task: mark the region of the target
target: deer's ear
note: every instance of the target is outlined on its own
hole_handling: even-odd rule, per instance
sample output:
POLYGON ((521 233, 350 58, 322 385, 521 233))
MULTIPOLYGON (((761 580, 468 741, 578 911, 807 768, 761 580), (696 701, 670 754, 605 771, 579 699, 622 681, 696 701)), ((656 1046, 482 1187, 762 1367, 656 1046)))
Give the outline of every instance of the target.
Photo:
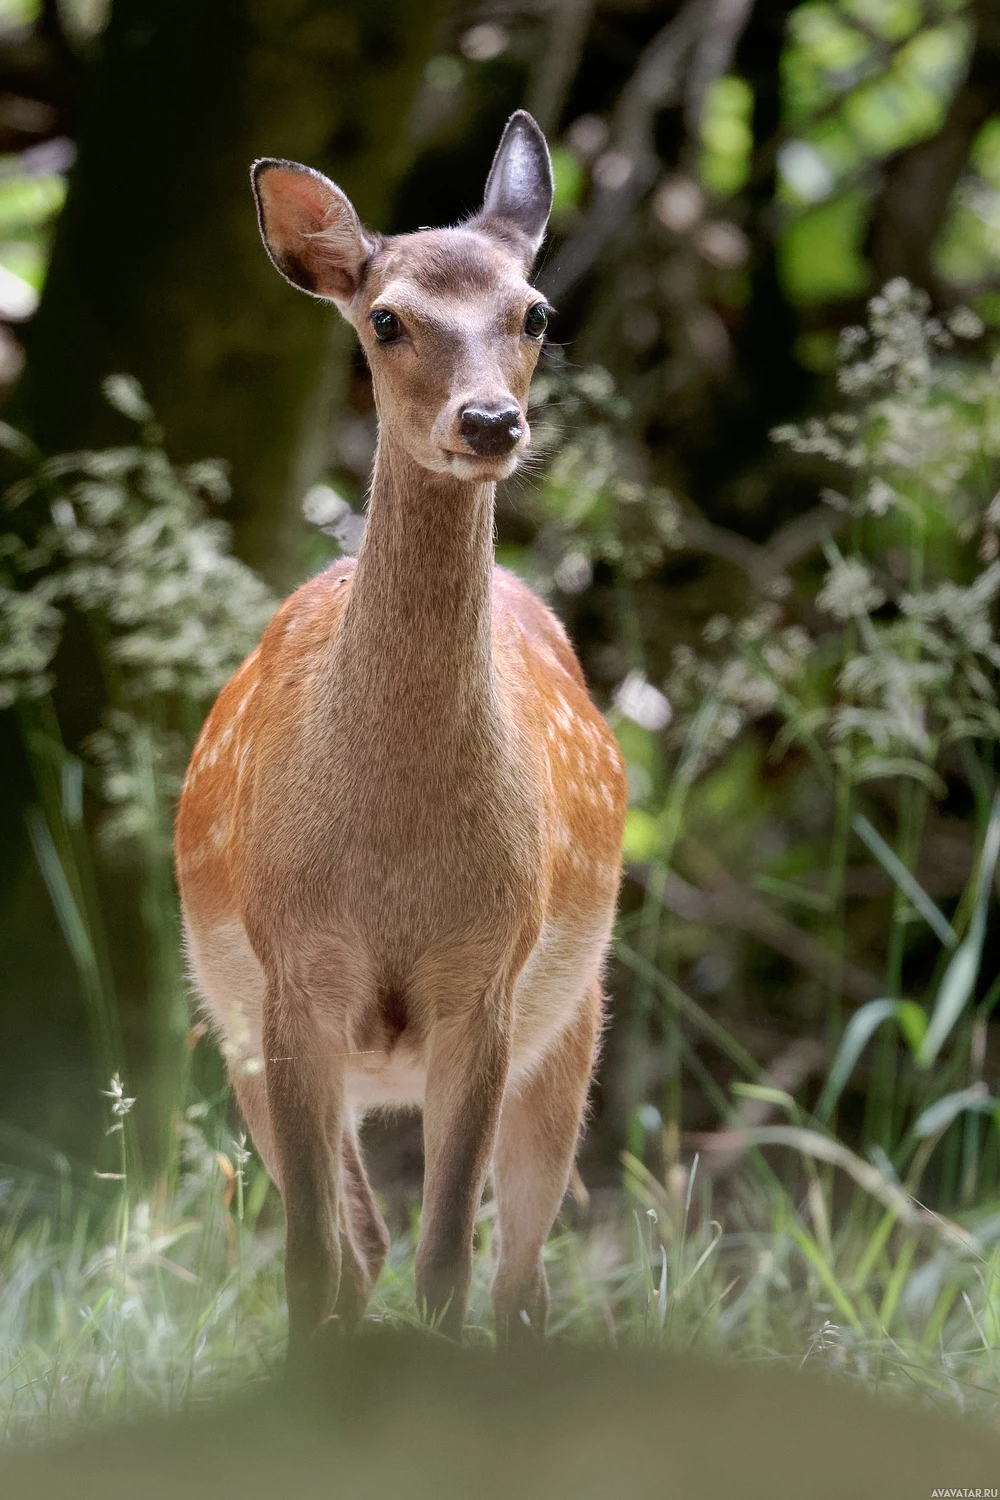
POLYGON ((265 158, 254 163, 251 174, 261 234, 269 256, 276 268, 289 282, 308 293, 346 305, 359 289, 367 262, 375 248, 375 239, 364 230, 349 198, 321 173, 297 163, 265 158))
POLYGON ((501 232, 514 230, 526 247, 529 263, 533 261, 542 242, 553 201, 553 177, 550 157, 544 135, 532 116, 520 109, 511 116, 498 147, 486 185, 483 207, 475 218, 480 227, 501 232))

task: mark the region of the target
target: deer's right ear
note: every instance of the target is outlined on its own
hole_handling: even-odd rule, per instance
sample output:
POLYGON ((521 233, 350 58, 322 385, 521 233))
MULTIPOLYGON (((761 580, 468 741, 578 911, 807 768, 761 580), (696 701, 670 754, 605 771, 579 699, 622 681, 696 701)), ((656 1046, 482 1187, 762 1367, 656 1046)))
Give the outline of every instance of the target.
POLYGON ((375 248, 375 239, 366 233, 348 197, 332 182, 317 171, 297 163, 274 159, 262 159, 253 164, 251 175, 261 234, 270 259, 281 274, 292 284, 309 293, 346 306, 359 289, 367 262, 375 248))

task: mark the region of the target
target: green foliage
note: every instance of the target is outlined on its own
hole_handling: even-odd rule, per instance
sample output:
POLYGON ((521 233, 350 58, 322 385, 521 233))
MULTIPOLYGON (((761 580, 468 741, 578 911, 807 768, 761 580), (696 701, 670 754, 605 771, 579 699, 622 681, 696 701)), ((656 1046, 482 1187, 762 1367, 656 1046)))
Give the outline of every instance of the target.
POLYGON ((782 715, 781 749, 795 742, 807 748, 829 780, 841 772, 854 784, 888 775, 907 776, 939 791, 941 761, 964 743, 997 739, 1000 725, 994 676, 1000 657, 994 638, 992 607, 1000 586, 993 495, 1000 451, 995 369, 942 359, 958 337, 975 337, 982 329, 974 315, 960 309, 947 328, 927 315, 925 297, 896 281, 871 303, 871 332, 848 328, 841 338, 840 390, 856 400, 854 408, 774 433, 797 451, 840 465, 850 477, 851 496, 829 487, 822 494, 832 513, 823 549, 825 568, 812 595, 815 608, 834 625, 809 632, 791 618, 799 612, 789 579, 777 580, 756 610, 736 625, 721 617, 709 623, 707 640, 734 648, 712 659, 679 652, 671 685, 678 704, 699 702, 707 692, 718 702, 717 744, 734 737, 749 720, 768 712, 782 715), (854 546, 845 557, 832 536, 849 525, 854 546))
MULTIPOLYGON (((912 1183, 934 1155, 941 1201, 971 1203, 995 1190, 1000 1179, 1000 1143, 991 1114, 996 1102, 983 1080, 985 1028, 997 991, 982 974, 1000 827, 994 768, 1000 725, 996 632, 1000 459, 996 364, 966 352, 983 327, 968 309, 933 319, 925 296, 897 280, 870 302, 868 329, 847 329, 841 338, 837 379, 842 408, 773 435, 796 452, 822 489, 813 538, 785 568, 760 549, 744 615, 708 618, 701 648, 677 647, 665 686, 675 719, 644 717, 665 701, 644 675, 649 625, 637 586, 658 563, 642 551, 601 550, 625 606, 616 621, 620 656, 632 669, 613 696, 633 794, 624 848, 646 897, 620 921, 619 959, 634 973, 633 1007, 644 1046, 662 1036, 674 1062, 664 1089, 664 1117, 680 1128, 686 1076, 728 1123, 737 1107, 720 1091, 691 1039, 690 1030, 737 1061, 715 1006, 706 1011, 673 976, 687 966, 696 977, 706 948, 719 953, 726 991, 746 992, 754 960, 745 945, 734 969, 721 955, 734 950, 739 929, 804 966, 826 1015, 831 1056, 814 1117, 828 1139, 857 1068, 869 1067, 862 1147, 881 1150, 899 1178, 912 1183), (921 847, 944 799, 970 805, 965 885, 944 908, 925 888, 921 847), (864 905, 847 902, 857 854, 874 859, 880 894, 864 905), (844 988, 848 967, 882 997, 844 1016, 844 988), (728 900, 717 935, 696 914, 728 900), (780 829, 771 855, 755 842, 780 829), (656 695, 645 705, 635 683, 656 695)), ((595 438, 571 429, 541 493, 538 556, 585 546, 592 511, 573 509, 574 486, 561 487, 559 474, 583 472, 595 438)), ((600 439, 615 456, 599 472, 627 473, 629 445, 609 411, 600 439)), ((657 511, 645 500, 636 513, 652 531, 657 511)), ((743 1054, 742 1075, 756 1085, 756 1065, 743 1054)))
POLYGON ((172 812, 191 745, 211 700, 258 639, 276 603, 257 575, 230 554, 228 527, 205 512, 229 494, 224 467, 214 461, 172 466, 142 391, 132 377, 116 376, 105 381, 106 399, 137 428, 137 442, 127 447, 46 458, 9 427, 0 432, 4 445, 28 470, 5 494, 12 512, 30 512, 34 524, 0 537, 0 706, 15 705, 40 804, 28 816, 32 842, 87 1000, 102 1066, 109 1072, 122 1066, 120 1018, 98 890, 99 858, 91 847, 84 821, 84 785, 98 794, 103 840, 139 871, 151 1003, 161 1076, 161 1139, 184 1088, 188 1007, 180 966, 171 852, 172 812), (70 618, 83 627, 101 674, 103 721, 87 743, 87 768, 65 745, 51 693, 56 652, 70 618))
POLYGON ((753 91, 744 79, 734 76, 725 76, 715 80, 707 92, 701 123, 701 147, 700 176, 707 189, 720 197, 728 197, 743 188, 749 174, 753 145, 753 135, 750 123, 753 109, 753 91))
POLYGON ((0 617, 0 704, 39 697, 52 687, 51 667, 68 610, 86 618, 104 675, 109 704, 104 725, 89 744, 103 772, 103 794, 115 813, 104 824, 110 838, 150 832, 152 803, 172 804, 194 732, 206 707, 257 640, 274 607, 274 600, 255 574, 230 554, 228 527, 204 514, 206 502, 219 503, 229 496, 224 465, 203 461, 179 470, 169 462, 141 390, 131 378, 118 375, 104 383, 109 402, 138 426, 141 441, 134 446, 46 459, 27 450, 20 435, 6 432, 7 447, 30 458, 30 473, 7 490, 8 506, 44 505, 47 517, 28 544, 12 533, 0 539, 7 574, 0 617), (141 785, 150 757, 163 781, 150 797, 141 785))
MULTIPOLYGON (((197 704, 209 702, 257 639, 275 604, 258 578, 228 552, 228 527, 203 515, 204 503, 225 501, 229 492, 223 465, 207 461, 175 469, 159 445, 160 436, 136 382, 119 375, 104 383, 109 401, 138 426, 143 440, 135 446, 47 459, 35 455, 30 474, 7 490, 8 506, 42 502, 49 516, 27 545, 12 534, 0 539, 0 550, 23 598, 22 612, 40 621, 33 639, 24 623, 17 626, 17 638, 23 641, 23 661, 17 660, 10 631, 10 668, 0 685, 6 703, 48 685, 44 672, 54 654, 53 610, 73 609, 101 624, 104 661, 122 705, 175 696, 197 704)), ((7 445, 23 452, 23 439, 8 433, 7 445)))
POLYGON ((523 561, 543 588, 554 586, 569 596, 583 591, 590 584, 595 564, 608 563, 633 580, 646 576, 657 568, 678 538, 679 510, 675 499, 667 489, 644 482, 634 453, 626 452, 624 430, 629 408, 616 393, 608 373, 596 366, 578 370, 562 363, 557 354, 532 385, 530 407, 537 449, 551 455, 541 487, 522 503, 538 527, 530 556, 523 561))
POLYGON ((864 192, 855 190, 804 213, 790 225, 779 244, 779 261, 786 293, 794 303, 810 304, 833 298, 851 298, 863 293, 869 283, 869 272, 859 252, 859 247, 867 217, 868 199, 864 192))
MULTIPOLYGON (((821 0, 796 6, 789 18, 788 38, 782 57, 784 137, 778 150, 778 198, 786 220, 777 245, 784 289, 791 302, 804 306, 858 296, 870 282, 863 249, 873 198, 878 192, 877 163, 937 134, 970 56, 972 30, 963 0, 947 5, 920 4, 918 0, 893 0, 893 4, 827 3, 821 0)), ((981 147, 972 155, 973 170, 959 184, 937 252, 937 265, 956 285, 974 284, 987 274, 995 259, 994 209, 987 126, 981 147)))

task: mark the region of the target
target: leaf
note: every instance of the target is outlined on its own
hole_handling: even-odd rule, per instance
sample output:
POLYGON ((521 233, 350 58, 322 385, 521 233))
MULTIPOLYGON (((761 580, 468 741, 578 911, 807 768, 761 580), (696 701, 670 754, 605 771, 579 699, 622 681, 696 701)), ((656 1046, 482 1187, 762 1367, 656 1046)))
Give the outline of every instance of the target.
POLYGON ((794 1117, 798 1112, 796 1103, 793 1097, 785 1091, 775 1087, 737 1081, 732 1086, 732 1092, 738 1096, 754 1098, 774 1105, 794 1117))
POLYGON ((890 877, 932 929, 946 947, 955 948, 959 942, 957 933, 939 908, 865 816, 858 814, 852 818, 852 827, 890 877))
POLYGON ((97 962, 87 923, 76 900, 48 825, 39 809, 31 806, 25 814, 30 838, 37 863, 46 885, 63 934, 79 969, 91 973, 96 972, 97 962))
POLYGON ((914 1132, 918 1139, 925 1139, 943 1132, 959 1114, 969 1111, 991 1113, 1000 1102, 991 1096, 985 1084, 980 1081, 963 1090, 951 1092, 936 1101, 921 1113, 914 1125, 914 1132))
POLYGON ((967 1248, 974 1247, 978 1242, 967 1230, 938 1214, 921 1206, 897 1183, 888 1178, 873 1164, 865 1161, 837 1140, 813 1130, 795 1126, 769 1125, 720 1132, 697 1138, 701 1149, 718 1149, 726 1151, 772 1145, 784 1145, 806 1156, 829 1163, 845 1172, 867 1193, 879 1202, 907 1227, 927 1227, 949 1243, 967 1248))
POLYGON ((948 789, 939 775, 927 764, 909 757, 871 756, 864 758, 855 769, 854 778, 857 783, 865 781, 908 777, 922 783, 937 798, 945 798, 948 789))
POLYGON ((914 1001, 902 1000, 896 1002, 896 1015, 902 1035, 914 1054, 918 1052, 926 1035, 928 1024, 928 1018, 924 1008, 914 1001))
POLYGON ((38 450, 34 443, 25 435, 5 422, 0 422, 0 447, 19 458, 29 461, 38 459, 38 450))
POLYGON ((979 971, 986 928, 986 913, 1000 846, 1000 791, 995 796, 984 840, 976 881, 973 913, 968 932, 949 963, 941 982, 928 1028, 916 1059, 918 1068, 926 1069, 933 1063, 973 994, 979 971))
POLYGON ((870 1001, 855 1012, 846 1028, 828 1074, 815 1111, 816 1118, 825 1123, 829 1120, 844 1088, 862 1052, 875 1031, 887 1020, 896 1016, 898 1002, 887 997, 870 1001))
POLYGON ((813 1267, 844 1318, 860 1333, 863 1326, 857 1313, 831 1268, 819 1245, 800 1224, 793 1220, 789 1225, 789 1231, 806 1259, 813 1267))

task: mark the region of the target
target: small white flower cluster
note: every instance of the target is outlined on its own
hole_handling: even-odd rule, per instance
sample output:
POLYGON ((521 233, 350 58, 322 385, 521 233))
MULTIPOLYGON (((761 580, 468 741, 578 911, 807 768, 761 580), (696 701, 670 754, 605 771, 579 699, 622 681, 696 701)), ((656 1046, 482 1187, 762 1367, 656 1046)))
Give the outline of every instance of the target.
POLYGON ((835 618, 844 621, 870 613, 885 604, 886 594, 874 581, 869 567, 860 559, 838 557, 830 568, 816 599, 817 606, 835 618))
POLYGON ((795 624, 777 628, 774 607, 765 607, 735 626, 720 616, 712 617, 703 633, 710 644, 727 640, 733 645, 733 654, 719 661, 701 657, 688 646, 675 647, 667 690, 671 700, 687 711, 679 722, 680 738, 686 737, 691 727, 691 716, 710 699, 715 710, 702 720, 702 741, 698 751, 696 770, 701 770, 719 756, 747 724, 777 710, 786 691, 794 691, 802 680, 814 648, 805 629, 795 624))
POLYGON ((126 1097, 120 1075, 116 1072, 111 1078, 108 1089, 100 1091, 111 1100, 111 1112, 114 1119, 106 1134, 122 1132, 124 1124, 124 1119, 131 1111, 136 1102, 135 1097, 126 1097))
POLYGON ((62 615, 51 601, 51 590, 38 586, 30 590, 16 590, 0 579, 0 708, 9 707, 20 698, 41 696, 50 686, 49 666, 61 635, 62 615))

